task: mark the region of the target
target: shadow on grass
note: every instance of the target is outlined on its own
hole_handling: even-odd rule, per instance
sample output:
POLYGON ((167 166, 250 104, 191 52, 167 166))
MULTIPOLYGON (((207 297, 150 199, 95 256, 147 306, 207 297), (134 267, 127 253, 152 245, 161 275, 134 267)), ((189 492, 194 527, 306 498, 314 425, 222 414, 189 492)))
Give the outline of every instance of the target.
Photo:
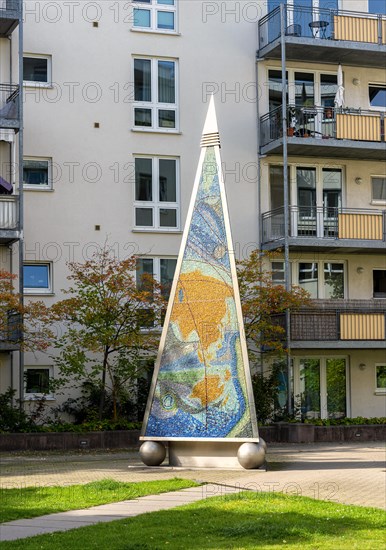
POLYGON ((241 549, 253 549, 285 546, 293 550, 322 548, 330 550, 356 548, 359 540, 361 549, 371 550, 383 547, 383 534, 384 516, 381 510, 348 506, 276 494, 243 494, 215 498, 171 510, 142 515, 128 519, 74 530, 64 533, 51 534, 11 543, 3 543, 4 550, 61 550, 73 548, 108 550, 156 550, 161 548, 178 549, 187 548, 195 550, 236 548, 241 549))

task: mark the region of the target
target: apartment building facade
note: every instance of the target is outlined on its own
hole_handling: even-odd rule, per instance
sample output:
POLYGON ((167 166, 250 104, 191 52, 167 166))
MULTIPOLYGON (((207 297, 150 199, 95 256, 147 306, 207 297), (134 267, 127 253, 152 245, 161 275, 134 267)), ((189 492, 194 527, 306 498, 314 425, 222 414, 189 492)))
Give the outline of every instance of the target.
MULTIPOLYGON (((285 251, 272 265, 277 282, 302 285, 312 294, 313 307, 279 320, 287 330, 292 357, 287 378, 283 375, 283 401, 300 395, 305 416, 380 416, 385 414, 385 254, 385 167, 384 114, 386 33, 384 17, 372 14, 372 0, 289 1, 281 8, 278 1, 232 2, 208 2, 193 0, 147 0, 128 2, 40 2, 24 4, 23 26, 19 17, 0 40, 1 83, 17 86, 16 70, 22 62, 24 73, 23 91, 24 137, 11 153, 4 136, 16 136, 21 126, 10 128, 1 123, 2 171, 10 158, 23 157, 22 186, 15 171, 11 202, 24 192, 24 234, 19 225, 13 253, 4 258, 4 267, 18 270, 20 237, 24 235, 21 276, 26 300, 43 299, 48 305, 61 298, 61 289, 67 288, 68 260, 84 261, 107 242, 119 256, 140 255, 140 270, 153 273, 163 284, 172 279, 199 154, 200 136, 210 96, 214 93, 220 128, 225 177, 236 256, 245 258, 253 248, 285 251), (334 103, 339 86, 344 95, 341 107, 334 103), (8 40, 23 27, 24 41, 8 40), (283 61, 287 83, 283 95, 283 61), (23 62, 18 54, 22 44, 23 62)), ((55 372, 49 354, 26 353, 19 364, 17 349, 1 351, 0 391, 13 384, 26 401, 40 395, 55 372)), ((0 21, 7 19, 11 3, 3 0, 0 21)), ((12 93, 1 95, 0 114, 12 93)), ((59 404, 63 397, 51 395, 52 404, 59 404)), ((1 172, 4 180, 9 182, 11 174, 1 172)))

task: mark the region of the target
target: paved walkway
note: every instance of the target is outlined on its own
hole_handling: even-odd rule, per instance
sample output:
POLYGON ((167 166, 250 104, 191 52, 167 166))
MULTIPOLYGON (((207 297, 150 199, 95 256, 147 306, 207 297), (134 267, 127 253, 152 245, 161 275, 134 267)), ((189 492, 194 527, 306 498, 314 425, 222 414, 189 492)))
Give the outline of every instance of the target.
POLYGON ((110 478, 122 481, 140 481, 172 478, 176 477, 192 479, 206 483, 204 487, 191 489, 96 507, 86 510, 66 512, 29 520, 20 520, 1 525, 0 540, 9 540, 57 530, 65 530, 102 521, 110 521, 150 511, 170 508, 204 498, 246 490, 294 494, 341 503, 386 508, 385 449, 380 443, 346 444, 281 445, 271 444, 268 449, 268 470, 227 470, 172 468, 167 467, 149 468, 143 466, 136 453, 121 452, 117 453, 98 453, 58 455, 0 455, 1 471, 1 488, 30 486, 68 485, 110 478))

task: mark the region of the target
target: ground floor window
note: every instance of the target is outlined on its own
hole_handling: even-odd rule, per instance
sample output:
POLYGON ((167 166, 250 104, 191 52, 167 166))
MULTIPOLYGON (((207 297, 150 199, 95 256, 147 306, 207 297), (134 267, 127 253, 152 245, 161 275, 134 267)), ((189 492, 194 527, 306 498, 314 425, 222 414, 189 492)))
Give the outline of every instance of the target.
POLYGON ((25 370, 25 393, 26 397, 36 397, 43 396, 49 394, 50 386, 51 367, 27 367, 25 370))
POLYGON ((375 374, 376 378, 376 393, 386 393, 386 364, 377 364, 375 368, 376 370, 375 374))
POLYGON ((302 358, 296 358, 294 362, 294 387, 295 409, 297 413, 302 419, 309 418, 342 418, 347 416, 347 363, 346 358, 338 357, 304 357, 302 358))

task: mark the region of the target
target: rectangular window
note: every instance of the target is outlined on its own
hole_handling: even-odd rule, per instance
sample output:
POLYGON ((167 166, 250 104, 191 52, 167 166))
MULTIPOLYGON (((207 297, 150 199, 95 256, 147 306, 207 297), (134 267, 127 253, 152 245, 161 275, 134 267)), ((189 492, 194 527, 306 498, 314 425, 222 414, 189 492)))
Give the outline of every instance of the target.
POLYGON ((32 263, 28 264, 26 263, 23 268, 24 286, 24 293, 30 293, 41 294, 51 292, 52 289, 51 284, 51 265, 47 263, 32 263))
POLYGON ((27 54, 23 56, 23 78, 24 84, 35 86, 36 85, 51 85, 51 57, 49 56, 27 54))
POLYGON ((378 110, 386 110, 386 84, 379 85, 377 84, 369 84, 369 99, 370 107, 376 108, 378 110))
POLYGON ((368 0, 368 12, 374 14, 381 14, 386 15, 386 4, 385 0, 368 0))
POLYGON ((371 178, 372 192, 372 201, 378 201, 384 203, 386 203, 386 176, 375 176, 371 178))
POLYGON ((139 30, 148 30, 161 32, 172 33, 176 31, 176 6, 177 0, 133 0, 134 7, 133 14, 133 28, 139 30))
POLYGON ((52 185, 51 171, 52 163, 51 159, 23 158, 23 185, 28 188, 35 189, 50 189, 52 185))
POLYGON ((386 393, 386 364, 379 364, 375 366, 376 372, 376 392, 379 393, 386 393))
POLYGON ((373 297, 376 298, 386 298, 386 270, 373 270, 373 297))
POLYGON ((179 196, 178 163, 177 159, 153 157, 149 158, 141 157, 135 157, 135 226, 137 229, 150 230, 159 230, 166 231, 177 230, 179 226, 179 196))
POLYGON ((177 77, 176 73, 177 67, 177 62, 172 60, 135 58, 134 61, 134 125, 136 128, 166 131, 176 131, 178 126, 177 115, 177 77))
POLYGON ((312 262, 304 263, 299 263, 298 278, 299 287, 300 286, 309 292, 312 299, 343 299, 345 296, 345 288, 344 263, 320 262, 312 262))
POLYGON ((283 285, 285 284, 285 263, 282 261, 274 261, 272 262, 271 263, 271 267, 272 279, 273 283, 283 285))
MULTIPOLYGON (((161 286, 161 293, 165 300, 168 300, 173 280, 177 262, 176 258, 137 258, 137 287, 145 289, 148 283, 145 276, 152 276, 161 286)), ((140 311, 140 317, 139 321, 142 328, 152 328, 162 323, 164 318, 165 312, 162 312, 161 319, 156 320, 152 312, 145 308, 140 311)))
POLYGON ((29 367, 25 369, 25 392, 26 396, 40 396, 49 394, 50 384, 50 367, 37 367, 29 368, 29 367))

